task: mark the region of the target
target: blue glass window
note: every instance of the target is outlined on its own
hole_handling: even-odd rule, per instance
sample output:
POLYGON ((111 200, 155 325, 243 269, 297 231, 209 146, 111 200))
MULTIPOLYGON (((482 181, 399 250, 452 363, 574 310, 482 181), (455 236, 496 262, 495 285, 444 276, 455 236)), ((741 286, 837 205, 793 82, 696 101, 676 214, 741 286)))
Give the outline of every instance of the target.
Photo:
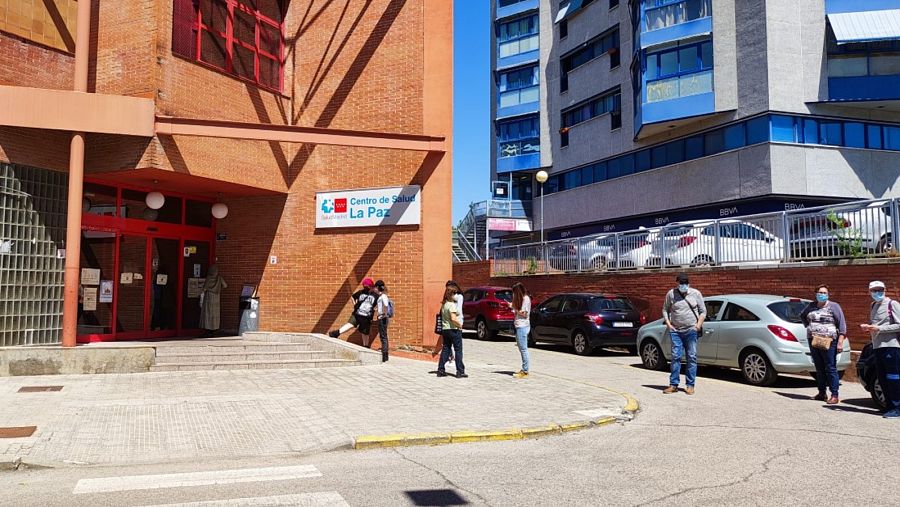
POLYGON ((503 58, 539 49, 538 20, 538 14, 529 16, 502 23, 498 28, 498 43, 499 57, 503 58))
POLYGON ((636 171, 639 172, 648 170, 652 168, 651 154, 651 150, 642 150, 636 154, 636 171))
POLYGON ((723 130, 717 130, 704 134, 705 154, 708 155, 713 155, 722 152, 725 148, 723 130))
POLYGON ((747 145, 752 145, 768 141, 769 131, 769 116, 761 116, 747 121, 746 128, 747 145))
POLYGON ((820 134, 819 139, 821 144, 826 145, 841 146, 842 144, 841 123, 834 121, 820 121, 820 134))
POLYGON ((677 140, 666 144, 666 164, 676 164, 685 161, 685 144, 683 140, 677 140))
POLYGON ((893 150, 900 150, 900 127, 888 127, 883 127, 884 139, 884 149, 893 150))
POLYGON ((624 176, 634 174, 635 170, 635 162, 633 154, 629 154, 619 157, 620 162, 620 176, 624 176))
POLYGON ((724 146, 725 150, 730 150, 739 148, 745 145, 744 124, 735 124, 724 129, 724 146))
POLYGON ((866 148, 865 127, 862 123, 849 122, 844 124, 844 145, 849 147, 860 148, 866 148))
POLYGON ((600 162, 593 165, 594 175, 594 181, 597 182, 602 181, 607 179, 607 162, 600 162))
POLYGON ((882 130, 881 126, 875 125, 867 125, 867 144, 868 148, 873 149, 883 149, 882 136, 882 130))
POLYGON ((581 185, 581 171, 570 171, 565 173, 565 189, 571 189, 577 187, 581 185))
POLYGON ((699 19, 712 15, 712 0, 646 0, 644 18, 641 28, 644 32, 661 29, 699 19))
POLYGON ((540 152, 540 145, 539 122, 537 116, 523 119, 498 123, 497 127, 498 149, 498 155, 500 158, 531 154, 540 152))
POLYGON ((819 144, 818 120, 805 118, 802 120, 803 132, 803 143, 808 144, 819 144))
POLYGON ((704 141, 703 136, 694 136, 685 140, 686 150, 686 158, 689 160, 704 156, 704 141))
POLYGON ((620 176, 621 160, 617 158, 608 161, 607 166, 608 164, 608 170, 607 175, 608 179, 616 178, 620 176))
POLYGON ((709 92, 713 90, 712 67, 712 42, 708 40, 702 42, 681 46, 654 53, 644 55, 644 78, 646 82, 646 102, 649 103, 709 92))
POLYGON ((505 72, 500 74, 499 79, 499 107, 507 107, 539 101, 539 70, 537 65, 505 72))
POLYGON ((666 158, 666 150, 665 146, 658 146, 651 149, 652 166, 655 168, 661 167, 667 164, 665 162, 666 158))
POLYGON ((611 92, 606 92, 600 96, 591 99, 585 102, 564 110, 561 115, 561 124, 564 129, 584 122, 598 116, 608 113, 613 113, 621 109, 621 95, 618 88, 611 92))
POLYGON ((581 169, 581 185, 588 185, 594 182, 593 170, 592 166, 586 166, 581 169))
POLYGON ((773 141, 792 143, 797 142, 797 137, 795 127, 795 122, 793 117, 778 115, 773 115, 771 118, 771 133, 773 141))

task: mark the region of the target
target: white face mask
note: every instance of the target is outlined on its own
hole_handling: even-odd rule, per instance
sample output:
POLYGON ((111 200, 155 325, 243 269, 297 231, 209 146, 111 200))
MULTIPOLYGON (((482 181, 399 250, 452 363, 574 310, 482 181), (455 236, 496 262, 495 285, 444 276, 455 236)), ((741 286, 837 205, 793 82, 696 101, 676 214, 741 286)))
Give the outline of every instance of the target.
POLYGON ((683 293, 687 293, 689 289, 689 284, 679 284, 678 289, 683 293))

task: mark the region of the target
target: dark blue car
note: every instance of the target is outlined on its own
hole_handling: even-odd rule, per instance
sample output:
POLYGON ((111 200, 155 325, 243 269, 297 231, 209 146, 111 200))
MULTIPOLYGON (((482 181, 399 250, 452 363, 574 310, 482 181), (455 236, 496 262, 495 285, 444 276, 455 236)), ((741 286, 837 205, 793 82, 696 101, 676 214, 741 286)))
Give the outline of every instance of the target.
POLYGON ((597 348, 612 346, 624 347, 636 354, 635 341, 637 331, 645 322, 645 318, 626 297, 618 295, 572 293, 554 295, 536 306, 531 313, 531 343, 544 342, 570 344, 578 355, 589 355, 597 348))

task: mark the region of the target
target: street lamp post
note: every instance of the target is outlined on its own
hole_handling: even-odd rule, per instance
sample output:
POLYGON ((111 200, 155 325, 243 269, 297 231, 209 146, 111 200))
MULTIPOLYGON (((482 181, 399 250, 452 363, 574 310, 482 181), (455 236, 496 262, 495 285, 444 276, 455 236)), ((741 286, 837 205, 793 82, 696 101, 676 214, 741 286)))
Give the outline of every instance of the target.
POLYGON ((548 178, 548 173, 543 170, 536 173, 535 178, 540 184, 540 205, 541 207, 540 218, 541 241, 542 247, 544 242, 544 222, 543 218, 544 214, 544 184, 548 178))

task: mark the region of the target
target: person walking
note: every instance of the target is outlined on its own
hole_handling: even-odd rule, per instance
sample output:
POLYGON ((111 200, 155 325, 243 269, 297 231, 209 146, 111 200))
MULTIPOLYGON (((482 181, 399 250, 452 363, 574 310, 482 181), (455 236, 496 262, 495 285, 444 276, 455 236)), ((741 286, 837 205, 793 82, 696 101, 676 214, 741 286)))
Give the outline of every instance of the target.
POLYGON ((382 279, 375 282, 374 288, 377 299, 376 305, 379 334, 381 344, 382 362, 388 361, 389 357, 389 349, 388 328, 391 318, 393 318, 393 303, 387 294, 387 289, 382 279))
POLYGON ((356 327, 364 336, 368 336, 370 332, 375 301, 374 286, 372 279, 367 277, 363 279, 362 284, 363 287, 352 295, 352 299, 354 303, 354 309, 348 321, 337 330, 333 330, 329 332, 329 337, 336 338, 356 327))
POLYGON ((880 281, 872 281, 869 285, 870 296, 873 300, 870 312, 870 323, 860 325, 863 330, 870 332, 876 360, 876 368, 879 380, 887 405, 887 410, 882 417, 889 418, 900 418, 900 324, 897 317, 900 313, 900 306, 897 302, 885 296, 885 284, 880 281))
POLYGON ((462 340, 462 334, 461 330, 462 322, 455 298, 457 289, 447 286, 442 300, 441 315, 443 325, 441 334, 443 345, 437 372, 438 377, 447 376, 445 365, 450 359, 452 352, 455 357, 456 378, 468 378, 463 361, 462 340))
POLYGON ((200 314, 200 326, 204 331, 201 337, 213 337, 220 328, 220 306, 221 293, 228 285, 219 273, 218 265, 213 265, 209 267, 200 298, 201 313, 200 314))
POLYGON ((531 301, 526 289, 522 283, 518 282, 512 286, 513 293, 512 306, 515 315, 514 324, 516 335, 516 342, 521 355, 522 365, 521 370, 512 375, 516 378, 526 378, 529 374, 529 363, 528 338, 530 331, 530 321, 531 301))
POLYGON ((706 317, 706 310, 702 294, 697 290, 690 287, 688 277, 685 273, 681 273, 675 278, 678 286, 670 290, 666 295, 662 310, 663 317, 666 327, 670 334, 672 350, 671 356, 671 369, 669 385, 662 393, 669 394, 677 392, 680 381, 681 360, 685 355, 687 359, 687 365, 685 377, 686 383, 685 394, 694 395, 697 369, 697 348, 698 334, 706 317))
POLYGON ((812 398, 818 401, 826 401, 830 406, 839 403, 839 390, 840 380, 837 368, 837 355, 843 351, 843 344, 847 331, 845 318, 840 305, 830 299, 829 288, 825 285, 818 285, 816 292, 816 301, 810 303, 801 313, 800 317, 807 330, 807 335, 811 356, 816 369, 816 378, 818 385, 818 394, 812 398), (830 389, 831 397, 826 399, 826 386, 830 389))

